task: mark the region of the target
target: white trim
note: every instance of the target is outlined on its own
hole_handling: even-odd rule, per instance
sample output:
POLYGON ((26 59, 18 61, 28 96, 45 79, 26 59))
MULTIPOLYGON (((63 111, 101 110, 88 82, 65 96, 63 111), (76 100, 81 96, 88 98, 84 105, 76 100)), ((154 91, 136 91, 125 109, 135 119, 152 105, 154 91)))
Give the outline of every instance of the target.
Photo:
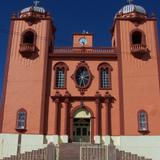
POLYGON ((101 142, 105 145, 109 145, 111 140, 111 137, 109 136, 102 136, 102 141, 104 142, 101 142))
MULTIPOLYGON (((101 139, 106 146, 110 143, 110 138, 111 138, 115 146, 120 150, 127 152, 131 152, 132 154, 136 154, 140 156, 144 156, 149 159, 150 158, 153 160, 159 160, 160 156, 160 136, 111 136, 113 137, 107 136, 102 136, 96 135, 98 136, 94 136, 94 139, 96 144, 101 144, 101 139)), ((46 147, 51 142, 55 144, 55 145, 61 143, 68 143, 68 137, 67 135, 61 136, 55 135, 51 135, 43 136, 45 135, 40 135, 22 134, 21 139, 21 153, 23 152, 30 151, 34 149, 36 150, 42 148, 46 147)), ((4 157, 8 157, 12 155, 16 155, 17 151, 18 141, 18 134, 0 134, 0 160, 4 157)))
POLYGON ((94 140, 95 144, 100 144, 101 142, 101 136, 94 136, 94 140))
MULTIPOLYGON (((57 135, 46 136, 37 134, 38 135, 30 134, 22 134, 21 137, 21 153, 28 152, 42 148, 44 148, 48 145, 47 144, 51 143, 51 142, 55 144, 55 145, 59 143, 59 136, 57 135), (45 145, 44 143, 45 141, 45 145)), ((15 155, 17 154, 18 138, 18 134, 0 134, 0 159, 2 159, 4 157, 10 157, 11 155, 15 155)))
POLYGON ((22 134, 21 143, 21 153, 25 153, 26 151, 30 152, 28 151, 36 150, 41 148, 45 148, 47 146, 47 142, 46 144, 42 143, 44 142, 44 137, 45 139, 44 135, 33 135, 29 134, 31 135, 26 134, 22 134))
POLYGON ((160 136, 112 136, 112 139, 114 143, 118 149, 123 150, 127 152, 131 152, 133 154, 138 154, 140 156, 145 156, 145 158, 155 160, 159 160, 160 158, 160 136))
POLYGON ((59 144, 59 136, 57 135, 48 135, 46 136, 47 142, 47 144, 52 143, 56 145, 57 144, 59 144))
POLYGON ((62 135, 64 136, 60 136, 60 142, 63 143, 68 143, 68 135, 62 135))

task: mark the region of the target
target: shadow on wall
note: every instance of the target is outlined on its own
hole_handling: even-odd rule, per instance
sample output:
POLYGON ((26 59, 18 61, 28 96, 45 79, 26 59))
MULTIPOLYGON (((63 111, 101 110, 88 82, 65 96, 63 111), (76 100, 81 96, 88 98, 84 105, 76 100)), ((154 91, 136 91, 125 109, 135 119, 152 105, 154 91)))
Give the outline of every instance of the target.
POLYGON ((151 59, 151 57, 150 52, 146 53, 136 53, 132 54, 134 57, 140 59, 144 61, 149 61, 147 60, 151 59))

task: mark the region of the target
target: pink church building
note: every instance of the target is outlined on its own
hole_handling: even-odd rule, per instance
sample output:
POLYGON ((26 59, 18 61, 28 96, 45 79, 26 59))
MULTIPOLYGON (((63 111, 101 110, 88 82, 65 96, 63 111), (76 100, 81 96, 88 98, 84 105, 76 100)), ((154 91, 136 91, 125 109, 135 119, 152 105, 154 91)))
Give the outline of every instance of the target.
POLYGON ((81 142, 87 143, 109 145, 111 139, 118 148, 141 155, 143 155, 154 160, 159 160, 160 156, 160 130, 160 69, 159 48, 157 24, 157 19, 154 15, 149 16, 146 10, 141 6, 133 4, 129 4, 122 7, 115 15, 111 32, 112 36, 112 46, 108 47, 94 47, 93 34, 86 32, 73 34, 73 45, 69 47, 62 47, 58 48, 54 45, 56 28, 51 16, 44 8, 36 5, 21 10, 20 14, 11 16, 10 30, 4 80, 3 96, 1 109, 0 132, 0 148, 10 146, 15 146, 9 152, 5 151, 1 156, 11 155, 16 153, 16 146, 20 143, 22 147, 22 151, 28 151, 40 147, 51 142, 55 144, 81 142), (29 146, 31 143, 36 145, 29 146))

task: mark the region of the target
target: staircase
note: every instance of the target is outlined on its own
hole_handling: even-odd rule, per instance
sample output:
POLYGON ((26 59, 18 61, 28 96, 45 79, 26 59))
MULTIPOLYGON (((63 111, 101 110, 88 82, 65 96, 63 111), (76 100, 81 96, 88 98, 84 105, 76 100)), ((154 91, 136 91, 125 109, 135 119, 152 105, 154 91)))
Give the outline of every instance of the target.
POLYGON ((50 144, 46 147, 42 149, 34 150, 33 150, 30 152, 26 152, 21 154, 13 155, 9 157, 4 157, 6 158, 0 159, 1 160, 56 160, 56 146, 55 148, 54 144, 50 143, 52 144, 50 144))
MULTIPOLYGON (((136 154, 134 154, 130 152, 122 151, 118 149, 112 144, 111 144, 107 146, 101 145, 97 145, 91 144, 93 145, 87 145, 81 146, 81 155, 80 160, 151 160, 153 159, 146 158, 142 156, 140 156, 136 154)), ((78 160, 80 159, 76 159, 74 160, 78 160)))
POLYGON ((70 143, 68 144, 61 144, 59 150, 59 160, 80 160, 80 144, 76 143, 70 143))
POLYGON ((32 152, 26 152, 22 154, 19 154, 14 156, 3 158, 3 160, 153 160, 142 156, 136 155, 138 154, 133 154, 130 152, 128 152, 122 151, 118 149, 112 144, 108 145, 109 146, 90 144, 81 144, 81 145, 78 143, 70 143, 66 144, 60 144, 59 148, 52 144, 49 144, 46 148, 30 151, 32 152))

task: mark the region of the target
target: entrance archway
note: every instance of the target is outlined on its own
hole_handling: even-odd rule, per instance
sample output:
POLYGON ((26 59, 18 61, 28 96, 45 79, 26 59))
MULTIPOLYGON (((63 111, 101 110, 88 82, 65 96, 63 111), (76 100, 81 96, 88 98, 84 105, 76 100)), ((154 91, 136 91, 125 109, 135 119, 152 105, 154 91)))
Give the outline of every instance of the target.
POLYGON ((76 142, 90 142, 91 140, 91 128, 92 124, 90 123, 92 123, 91 118, 91 113, 85 108, 80 108, 74 113, 73 124, 73 141, 76 142))

